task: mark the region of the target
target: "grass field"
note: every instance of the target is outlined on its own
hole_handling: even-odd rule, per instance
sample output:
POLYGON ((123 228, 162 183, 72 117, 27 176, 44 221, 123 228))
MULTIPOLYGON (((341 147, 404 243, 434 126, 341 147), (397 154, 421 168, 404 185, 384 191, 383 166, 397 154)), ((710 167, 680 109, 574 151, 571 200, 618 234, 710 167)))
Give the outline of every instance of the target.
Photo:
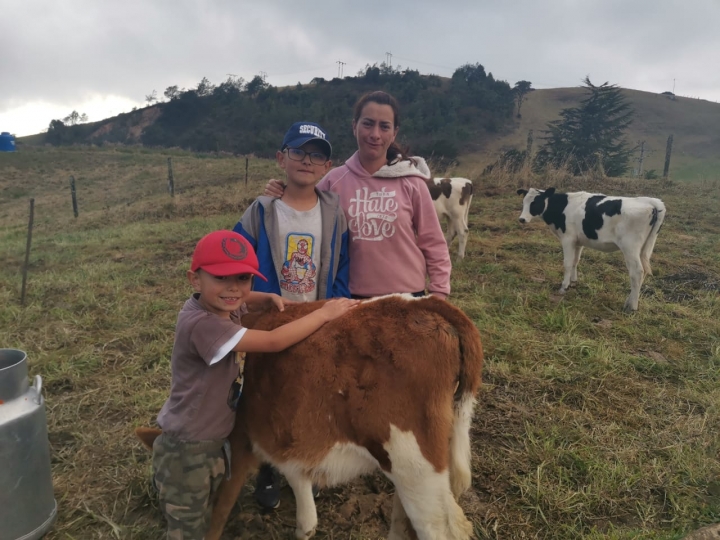
MULTIPOLYGON (((720 179, 691 179, 686 181, 572 180, 557 187, 603 191, 609 194, 660 196, 669 211, 652 260, 655 275, 646 280, 637 314, 621 312, 630 284, 621 255, 586 251, 579 267, 579 284, 562 299, 556 293, 563 275, 560 245, 541 222, 522 227, 517 221, 522 203, 514 191, 529 178, 474 178, 477 190, 470 216, 470 238, 465 261, 454 263, 451 300, 478 324, 486 352, 484 382, 473 426, 473 488, 460 500, 480 539, 677 539, 700 525, 720 521, 720 301, 717 294, 720 283, 720 179)), ((168 393, 170 355, 177 312, 190 292, 184 276, 195 241, 212 229, 232 227, 268 177, 278 174, 275 164, 251 159, 247 188, 243 159, 135 149, 38 148, 0 157, 0 346, 28 352, 31 375, 40 374, 44 379, 58 520, 48 539, 158 539, 164 526, 150 485, 150 455, 132 438, 133 427, 152 424, 168 393), (30 196, 35 198, 35 220, 25 308, 19 305, 30 196), (172 157, 177 194, 172 200, 166 192, 167 157, 172 157), (68 178, 75 175, 81 215, 73 218, 68 178)), ((379 474, 343 487, 324 490, 318 499, 319 539, 381 539, 388 529, 391 485, 379 474)), ((286 486, 281 507, 271 515, 259 515, 248 483, 228 532, 228 538, 255 539, 290 538, 294 523, 294 501, 286 486)), ((537 178, 538 187, 549 187, 553 179, 537 178)), ((454 173, 474 175, 476 170, 458 168, 454 173)))

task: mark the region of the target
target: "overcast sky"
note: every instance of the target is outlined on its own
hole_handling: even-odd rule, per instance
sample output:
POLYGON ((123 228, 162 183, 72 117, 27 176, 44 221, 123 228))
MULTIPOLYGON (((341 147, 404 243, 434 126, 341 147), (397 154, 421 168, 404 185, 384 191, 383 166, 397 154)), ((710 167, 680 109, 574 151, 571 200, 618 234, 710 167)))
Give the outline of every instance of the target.
POLYGON ((248 80, 263 71, 268 83, 277 86, 308 82, 313 78, 355 74, 367 65, 390 60, 392 64, 449 77, 463 63, 480 63, 497 78, 514 85, 518 80, 530 80, 535 88, 576 87, 587 74, 595 84, 607 82, 634 89, 656 92, 675 90, 678 95, 720 101, 720 0, 316 0, 309 2, 270 0, 0 0, 0 129, 21 136, 45 130, 52 119, 66 117, 73 109, 95 121, 145 105, 145 96, 155 90, 160 99, 168 85, 192 88, 205 76, 216 85, 232 74, 248 80))

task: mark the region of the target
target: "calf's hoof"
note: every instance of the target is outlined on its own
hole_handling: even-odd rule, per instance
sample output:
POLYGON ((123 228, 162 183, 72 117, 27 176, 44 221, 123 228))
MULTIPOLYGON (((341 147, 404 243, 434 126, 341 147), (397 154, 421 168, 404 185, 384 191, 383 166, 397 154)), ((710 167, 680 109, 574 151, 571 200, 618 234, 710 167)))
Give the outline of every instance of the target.
POLYGON ((630 313, 634 312, 638 310, 638 306, 637 305, 633 306, 629 301, 625 303, 624 308, 624 312, 629 313, 630 313))
POLYGON ((308 540, 314 536, 316 532, 316 528, 314 528, 308 532, 305 532, 300 529, 296 529, 295 532, 295 537, 299 540, 308 540))

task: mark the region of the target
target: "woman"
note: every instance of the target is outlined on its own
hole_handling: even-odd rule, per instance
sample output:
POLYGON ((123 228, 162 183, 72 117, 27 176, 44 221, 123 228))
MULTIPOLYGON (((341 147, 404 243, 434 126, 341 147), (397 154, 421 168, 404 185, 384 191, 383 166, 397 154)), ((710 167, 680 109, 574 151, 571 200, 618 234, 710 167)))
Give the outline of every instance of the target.
MULTIPOLYGON (((318 190, 336 192, 346 215, 350 232, 349 259, 349 287, 353 298, 367 298, 394 293, 411 293, 420 297, 426 292, 445 299, 449 293, 451 264, 448 249, 425 181, 432 176, 423 158, 407 156, 395 142, 400 124, 398 104, 394 97, 382 90, 363 95, 355 105, 352 126, 358 149, 343 165, 330 171, 317 185, 318 190)), ((281 197, 283 185, 272 179, 266 188, 265 195, 281 197)))

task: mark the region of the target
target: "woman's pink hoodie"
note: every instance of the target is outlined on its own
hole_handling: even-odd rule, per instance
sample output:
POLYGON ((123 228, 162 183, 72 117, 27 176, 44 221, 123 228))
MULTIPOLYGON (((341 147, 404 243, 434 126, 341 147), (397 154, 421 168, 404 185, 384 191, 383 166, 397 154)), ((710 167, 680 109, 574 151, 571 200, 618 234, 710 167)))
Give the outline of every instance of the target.
POLYGON ((350 259, 349 287, 352 294, 369 297, 393 293, 411 293, 425 290, 443 297, 449 295, 451 263, 446 242, 425 181, 432 176, 423 158, 414 157, 415 165, 409 161, 399 161, 383 167, 372 176, 361 165, 356 152, 345 164, 329 172, 316 187, 337 193, 347 218, 350 235, 349 255, 350 259))

